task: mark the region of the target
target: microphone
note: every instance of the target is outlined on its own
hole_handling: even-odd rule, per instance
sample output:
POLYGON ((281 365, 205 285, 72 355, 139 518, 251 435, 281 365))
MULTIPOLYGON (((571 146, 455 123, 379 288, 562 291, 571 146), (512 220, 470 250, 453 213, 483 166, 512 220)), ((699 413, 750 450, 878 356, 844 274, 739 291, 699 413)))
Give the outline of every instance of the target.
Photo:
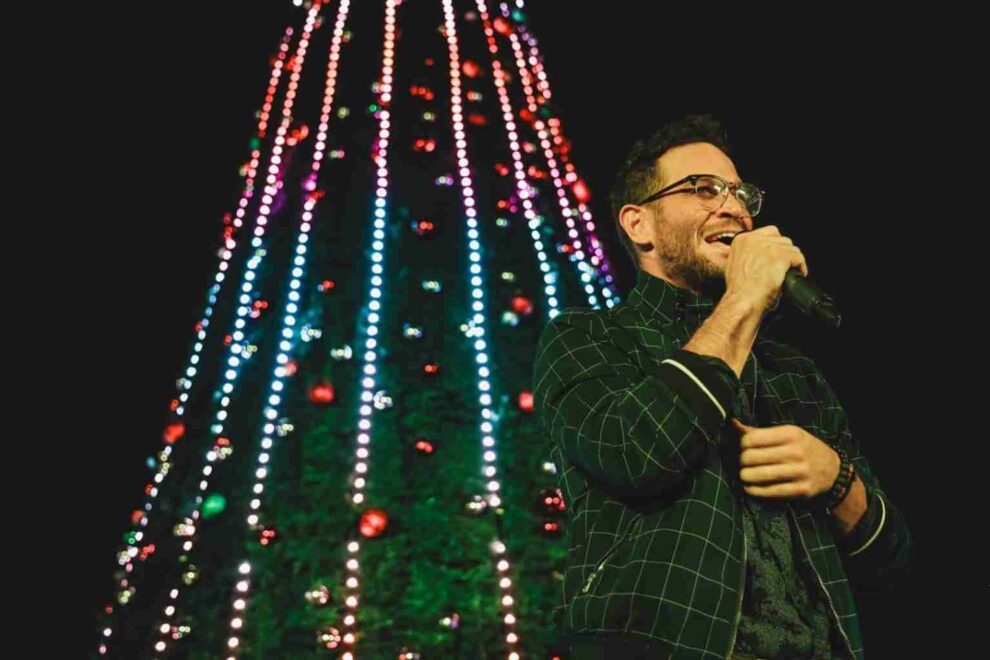
POLYGON ((841 316, 832 297, 825 293, 814 283, 802 275, 799 269, 791 268, 785 277, 782 288, 786 298, 804 314, 814 316, 832 328, 838 328, 841 321, 841 316))
POLYGON ((830 327, 838 328, 841 322, 841 316, 832 297, 825 293, 814 283, 803 276, 798 268, 791 268, 786 275, 782 287, 783 295, 799 310, 806 315, 812 315, 830 327))

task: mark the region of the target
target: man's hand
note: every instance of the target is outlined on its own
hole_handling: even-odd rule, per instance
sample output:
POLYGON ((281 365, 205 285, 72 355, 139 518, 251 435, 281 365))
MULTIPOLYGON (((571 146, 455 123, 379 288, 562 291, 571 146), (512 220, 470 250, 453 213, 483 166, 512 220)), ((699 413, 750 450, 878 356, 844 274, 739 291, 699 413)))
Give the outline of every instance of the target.
POLYGON ((792 267, 798 268, 804 276, 808 276, 808 268, 801 250, 795 246, 790 238, 781 235, 777 227, 770 225, 738 234, 732 242, 725 273, 726 287, 725 297, 746 299, 761 312, 775 304, 780 295, 785 276, 792 267))
POLYGON ((785 425, 761 428, 753 428, 733 419, 733 425, 741 432, 740 447, 740 477, 746 493, 754 497, 777 498, 812 498, 831 489, 839 473, 841 458, 829 445, 797 426, 785 425))
POLYGON ((721 358, 740 377, 752 348, 760 323, 767 308, 775 304, 781 293, 783 282, 790 268, 797 267, 806 277, 808 268, 803 255, 790 239, 781 235, 776 226, 765 226, 751 231, 739 233, 733 240, 725 271, 726 291, 710 315, 682 348, 691 352, 721 358))

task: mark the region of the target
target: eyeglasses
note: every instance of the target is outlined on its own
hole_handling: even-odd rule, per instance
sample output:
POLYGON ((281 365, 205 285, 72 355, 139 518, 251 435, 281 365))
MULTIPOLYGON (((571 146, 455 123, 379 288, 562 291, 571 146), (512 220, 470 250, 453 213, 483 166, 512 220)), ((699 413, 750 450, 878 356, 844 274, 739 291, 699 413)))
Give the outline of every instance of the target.
POLYGON ((761 208, 764 192, 754 185, 747 183, 734 184, 717 175, 705 174, 698 174, 685 177, 654 193, 637 203, 637 205, 643 205, 668 195, 683 193, 692 193, 697 196, 703 208, 710 211, 716 211, 724 205, 730 189, 751 217, 757 216, 761 208), (673 190, 678 186, 688 182, 692 187, 673 190))

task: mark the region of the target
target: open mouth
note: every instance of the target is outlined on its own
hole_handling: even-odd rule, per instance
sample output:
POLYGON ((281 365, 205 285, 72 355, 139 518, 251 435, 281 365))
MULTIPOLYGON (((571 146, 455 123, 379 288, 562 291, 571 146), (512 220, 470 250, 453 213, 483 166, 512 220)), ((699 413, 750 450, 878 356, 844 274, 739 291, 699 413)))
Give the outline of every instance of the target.
POLYGON ((722 232, 708 237, 704 240, 709 244, 720 243, 726 246, 730 246, 734 238, 739 232, 730 231, 728 232, 722 232))

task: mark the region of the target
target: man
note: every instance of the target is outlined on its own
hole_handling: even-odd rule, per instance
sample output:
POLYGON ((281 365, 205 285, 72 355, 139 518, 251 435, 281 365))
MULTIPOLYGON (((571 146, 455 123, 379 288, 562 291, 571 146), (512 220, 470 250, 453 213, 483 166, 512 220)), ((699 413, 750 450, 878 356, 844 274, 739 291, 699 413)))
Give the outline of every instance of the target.
POLYGON ((666 126, 634 146, 612 189, 611 202, 620 237, 638 266, 637 284, 625 302, 610 309, 567 308, 543 330, 536 355, 533 393, 560 470, 560 482, 570 513, 570 546, 557 621, 570 636, 574 658, 863 658, 863 652, 852 588, 880 589, 908 566, 913 546, 904 519, 882 490, 848 425, 843 409, 813 362, 793 349, 758 335, 765 313, 777 304, 785 274, 793 267, 809 272, 801 251, 774 226, 753 227, 763 192, 739 179, 721 126, 711 117, 689 117, 666 126))

